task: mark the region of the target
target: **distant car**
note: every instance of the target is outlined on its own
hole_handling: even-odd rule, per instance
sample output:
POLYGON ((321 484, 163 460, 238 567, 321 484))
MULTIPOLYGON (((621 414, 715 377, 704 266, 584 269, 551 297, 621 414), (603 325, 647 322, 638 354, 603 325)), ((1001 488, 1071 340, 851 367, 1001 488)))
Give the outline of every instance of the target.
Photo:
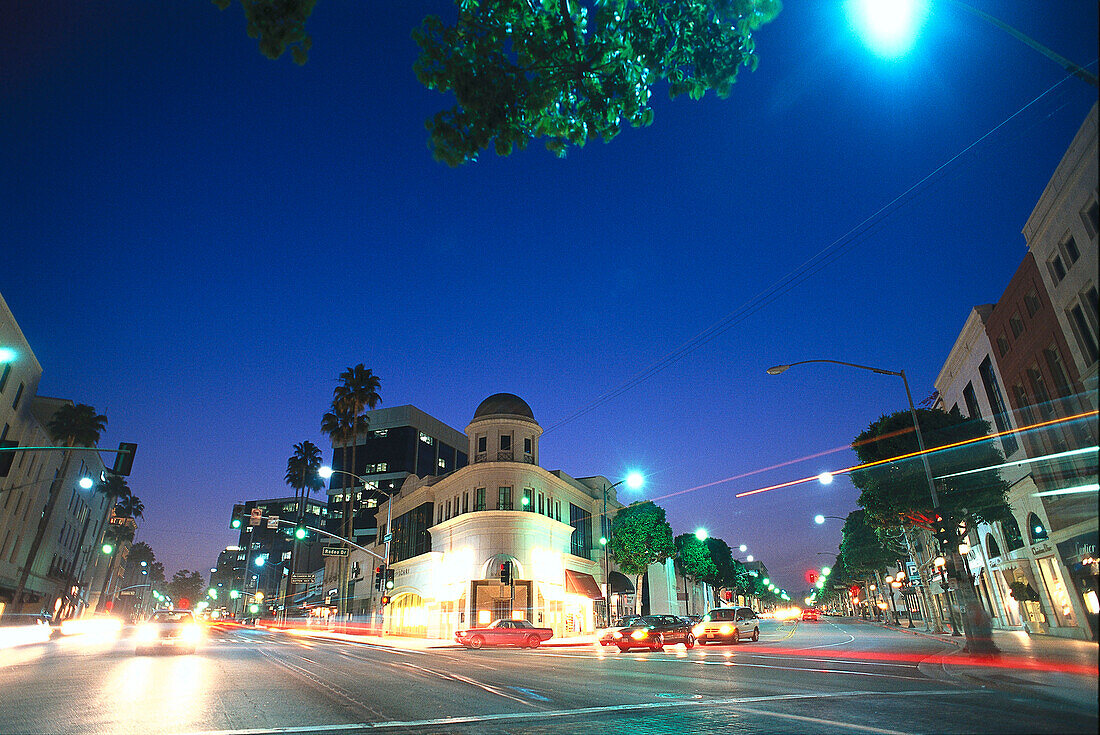
POLYGON ((600 637, 599 641, 602 646, 615 645, 617 640, 622 636, 615 637, 615 633, 638 624, 643 617, 639 615, 629 615, 616 620, 612 626, 604 630, 600 637))
POLYGON ((726 642, 737 644, 744 639, 759 640, 759 616, 750 608, 744 607, 715 608, 701 618, 701 622, 694 627, 693 631, 700 645, 705 645, 709 643, 726 642))
POLYGON ((811 608, 807 608, 802 611, 801 616, 801 620, 806 621, 818 621, 820 618, 820 613, 817 609, 811 608))
POLYGON ((0 617, 0 651, 6 648, 22 645, 46 642, 51 638, 52 630, 49 616, 45 614, 22 614, 8 613, 0 617))
POLYGON ((138 627, 136 635, 136 651, 138 655, 162 648, 169 648, 186 653, 194 653, 201 638, 201 628, 191 610, 157 610, 147 622, 138 627))
POLYGON ((468 648, 479 649, 487 645, 515 645, 521 647, 537 648, 542 642, 550 639, 554 632, 548 628, 536 627, 527 620, 496 620, 486 627, 472 628, 456 631, 454 635, 456 642, 468 648))
POLYGON ((642 647, 657 651, 663 650, 666 644, 683 643, 687 649, 694 647, 696 640, 690 625, 679 617, 668 615, 651 615, 638 618, 630 625, 614 631, 612 635, 612 643, 618 647, 621 652, 625 652, 632 648, 642 647))

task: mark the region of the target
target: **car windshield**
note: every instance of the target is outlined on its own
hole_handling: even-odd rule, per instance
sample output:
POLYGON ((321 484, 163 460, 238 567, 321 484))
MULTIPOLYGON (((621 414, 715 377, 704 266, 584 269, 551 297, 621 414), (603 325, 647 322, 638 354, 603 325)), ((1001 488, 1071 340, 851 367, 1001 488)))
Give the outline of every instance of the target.
POLYGON ((158 623, 194 622, 194 618, 191 612, 161 611, 157 611, 151 618, 151 622, 158 623))
POLYGON ((714 609, 703 618, 708 621, 733 621, 736 616, 735 610, 731 608, 714 609))
POLYGON ((615 624, 618 627, 630 627, 638 624, 644 619, 640 616, 627 616, 617 620, 615 624))

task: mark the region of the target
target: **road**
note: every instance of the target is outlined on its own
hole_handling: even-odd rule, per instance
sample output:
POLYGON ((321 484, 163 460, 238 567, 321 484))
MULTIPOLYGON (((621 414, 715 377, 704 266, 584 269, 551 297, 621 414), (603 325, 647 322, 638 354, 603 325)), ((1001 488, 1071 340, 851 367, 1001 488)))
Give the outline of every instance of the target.
POLYGON ((947 648, 939 641, 847 621, 826 618, 819 622, 764 622, 761 642, 625 653, 597 647, 465 650, 460 648, 404 649, 299 637, 257 628, 211 628, 197 655, 136 656, 127 632, 115 639, 69 638, 0 652, 0 733, 179 733, 216 732, 221 734, 403 732, 460 733, 673 733, 810 732, 817 733, 1010 732, 1097 733, 1096 701, 1069 703, 1010 686, 993 688, 948 675, 934 661, 947 648))

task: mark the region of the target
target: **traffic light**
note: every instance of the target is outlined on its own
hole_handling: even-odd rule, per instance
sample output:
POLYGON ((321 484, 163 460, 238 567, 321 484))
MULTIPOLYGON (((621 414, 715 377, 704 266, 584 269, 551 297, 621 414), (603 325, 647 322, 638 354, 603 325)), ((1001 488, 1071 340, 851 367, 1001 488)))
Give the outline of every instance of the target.
POLYGON ((390 590, 394 588, 395 584, 394 580, 395 574, 395 570, 391 569, 385 570, 385 589, 390 590))
POLYGON ((121 442, 119 445, 119 450, 116 455, 114 465, 111 471, 115 475, 126 476, 130 475, 137 447, 136 443, 121 442))
POLYGON ((246 515, 245 510, 245 505, 241 504, 234 504, 232 512, 230 526, 231 529, 239 529, 243 522, 242 518, 246 515))
POLYGON ((499 578, 501 584, 511 584, 512 580, 512 561, 504 561, 500 563, 499 578))
POLYGON ((301 540, 305 539, 308 535, 307 529, 303 526, 298 526, 295 530, 294 535, 296 539, 301 540))
POLYGON ((385 577, 385 567, 380 565, 375 567, 375 573, 374 586, 375 590, 382 590, 385 577))
POLYGON ((936 512, 934 519, 933 529, 935 536, 941 545, 948 548, 957 542, 957 526, 959 525, 946 514, 941 512, 936 512))
POLYGON ((387 595, 383 595, 380 600, 380 605, 383 607, 387 605, 390 601, 390 597, 387 595))

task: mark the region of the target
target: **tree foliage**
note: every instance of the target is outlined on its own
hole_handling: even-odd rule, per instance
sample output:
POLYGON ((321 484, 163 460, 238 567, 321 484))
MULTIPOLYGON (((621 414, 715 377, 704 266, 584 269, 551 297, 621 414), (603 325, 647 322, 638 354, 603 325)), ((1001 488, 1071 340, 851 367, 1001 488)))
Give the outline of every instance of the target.
MULTIPOLYGON (((895 461, 888 460, 918 452, 919 448, 909 411, 905 410, 881 417, 854 439, 853 447, 861 463, 883 463, 851 472, 851 481, 861 492, 859 503, 869 514, 868 522, 876 526, 895 527, 903 524, 906 517, 916 513, 931 517, 932 501, 921 459, 915 456, 895 461)), ((1004 460, 993 439, 930 452, 927 457, 936 482, 941 509, 951 515, 971 521, 994 522, 1005 518, 1010 514, 1006 499, 1007 486, 996 469, 987 469, 1001 464, 1004 460), (983 471, 957 474, 978 469, 983 471)), ((987 436, 990 430, 986 422, 939 410, 918 409, 917 413, 926 446, 929 450, 951 446, 963 441, 987 436)))
MULTIPOLYGON (((842 560, 844 573, 849 575, 872 574, 885 571, 888 566, 896 563, 899 558, 909 556, 904 548, 890 541, 888 536, 869 524, 866 511, 856 510, 848 514, 845 522, 838 560, 842 560)), ((830 578, 835 579, 831 573, 830 578)))
POLYGON ((162 585, 166 582, 163 564, 156 559, 153 549, 145 542, 137 542, 131 546, 127 559, 127 567, 126 576, 127 584, 147 583, 156 586, 162 585), (145 568, 141 567, 142 560, 148 564, 145 568), (146 575, 140 575, 143 569, 149 573, 146 575))
MULTIPOLYGON (((724 99, 729 94, 741 67, 757 68, 753 32, 778 15, 782 0, 455 0, 457 13, 453 25, 432 14, 412 34, 422 52, 413 69, 427 88, 454 95, 455 105, 426 121, 435 158, 454 167, 476 159, 480 152, 491 147, 504 156, 538 138, 557 156, 564 156, 568 145, 582 146, 590 139, 612 140, 624 126, 646 126, 652 122, 651 89, 657 82, 667 82, 670 97, 686 94, 696 101, 712 90, 724 99)), ((312 42, 304 28, 317 0, 239 0, 245 12, 249 37, 258 38, 262 53, 276 60, 289 48, 296 63, 305 63, 312 42)), ((219 8, 226 9, 233 0, 212 0, 219 8)))
POLYGON ((284 481, 298 492, 309 495, 324 488, 324 479, 317 473, 322 465, 322 457, 321 450, 309 440, 294 444, 294 452, 288 459, 284 481))
POLYGON ((748 577, 747 572, 742 564, 733 558, 732 551, 728 544, 721 538, 708 537, 704 542, 714 566, 714 574, 701 579, 717 588, 743 589, 748 577))
POLYGON ((650 501, 638 501, 620 510, 613 519, 611 540, 608 545, 608 552, 617 565, 628 574, 643 575, 651 564, 661 562, 675 554, 672 532, 664 510, 650 501))
POLYGON ((200 600, 204 594, 205 583, 201 574, 197 571, 183 569, 176 572, 167 586, 168 595, 177 604, 183 599, 189 600, 192 604, 200 600))
POLYGON ((95 413, 94 407, 84 404, 65 404, 58 409, 48 422, 47 428, 53 440, 71 446, 91 447, 97 444, 107 425, 107 417, 95 413))
POLYGON ((692 533, 686 533, 674 537, 675 556, 677 565, 686 578, 696 581, 707 581, 715 578, 717 574, 717 568, 711 556, 709 547, 692 533))

